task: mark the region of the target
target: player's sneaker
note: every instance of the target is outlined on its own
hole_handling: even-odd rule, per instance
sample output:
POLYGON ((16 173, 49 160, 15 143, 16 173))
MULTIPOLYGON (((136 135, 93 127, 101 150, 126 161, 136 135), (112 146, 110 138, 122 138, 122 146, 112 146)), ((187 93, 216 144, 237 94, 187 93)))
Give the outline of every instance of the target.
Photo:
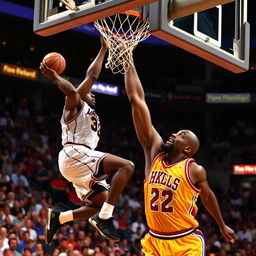
POLYGON ((114 227, 113 222, 113 217, 112 217, 108 219, 103 219, 99 218, 99 214, 97 212, 97 214, 89 219, 90 224, 96 228, 97 229, 98 229, 101 234, 102 235, 106 238, 113 241, 118 242, 120 241, 120 239, 117 232, 114 227))
POLYGON ((45 228, 45 240, 46 244, 50 244, 52 240, 54 235, 59 228, 60 226, 59 218, 60 212, 55 211, 49 208, 47 210, 48 215, 47 213, 47 217, 48 216, 47 220, 47 224, 45 228))

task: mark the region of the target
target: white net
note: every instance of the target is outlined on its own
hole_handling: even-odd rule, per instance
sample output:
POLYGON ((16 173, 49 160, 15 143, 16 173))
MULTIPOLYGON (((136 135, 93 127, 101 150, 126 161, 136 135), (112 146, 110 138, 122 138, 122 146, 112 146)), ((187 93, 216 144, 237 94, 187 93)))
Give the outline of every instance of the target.
POLYGON ((133 65, 132 57, 132 53, 135 46, 141 41, 145 40, 150 36, 149 29, 150 24, 148 20, 143 20, 143 18, 139 16, 129 14, 129 11, 124 13, 116 14, 116 15, 99 20, 95 21, 94 25, 103 36, 107 42, 109 48, 109 52, 106 65, 106 68, 110 68, 114 74, 120 73, 122 74, 126 73, 131 65, 133 65))

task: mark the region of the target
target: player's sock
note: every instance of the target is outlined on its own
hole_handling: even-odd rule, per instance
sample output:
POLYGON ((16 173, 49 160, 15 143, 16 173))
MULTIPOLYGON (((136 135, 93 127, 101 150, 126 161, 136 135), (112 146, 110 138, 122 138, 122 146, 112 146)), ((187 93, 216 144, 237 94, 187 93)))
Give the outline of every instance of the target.
POLYGON ((59 218, 60 224, 63 224, 70 221, 73 221, 73 211, 71 210, 67 210, 69 211, 61 212, 59 218))
POLYGON ((114 206, 105 202, 104 203, 99 213, 99 218, 103 219, 107 219, 111 218, 113 214, 114 206))

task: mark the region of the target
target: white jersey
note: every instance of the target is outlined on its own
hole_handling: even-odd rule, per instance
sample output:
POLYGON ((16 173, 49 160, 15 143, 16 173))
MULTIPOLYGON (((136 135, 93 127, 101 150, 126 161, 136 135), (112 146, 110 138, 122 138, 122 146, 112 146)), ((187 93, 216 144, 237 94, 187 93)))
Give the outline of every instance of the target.
POLYGON ((74 118, 67 122, 64 121, 64 114, 61 119, 62 135, 62 144, 63 146, 68 143, 84 145, 92 149, 95 149, 97 145, 99 140, 100 130, 100 123, 99 118, 95 111, 85 102, 84 102, 79 112, 74 118))

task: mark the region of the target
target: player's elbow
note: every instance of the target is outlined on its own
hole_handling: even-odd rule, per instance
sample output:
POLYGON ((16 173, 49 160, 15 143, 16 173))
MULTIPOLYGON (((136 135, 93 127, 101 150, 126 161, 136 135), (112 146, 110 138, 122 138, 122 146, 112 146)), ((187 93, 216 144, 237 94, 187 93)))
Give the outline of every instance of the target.
POLYGON ((141 101, 141 97, 138 96, 140 95, 133 93, 132 94, 128 94, 128 99, 131 104, 132 105, 136 105, 140 103, 141 101))
POLYGON ((71 97, 76 97, 77 93, 77 92, 75 88, 70 88, 66 94, 66 96, 70 98, 71 97))

